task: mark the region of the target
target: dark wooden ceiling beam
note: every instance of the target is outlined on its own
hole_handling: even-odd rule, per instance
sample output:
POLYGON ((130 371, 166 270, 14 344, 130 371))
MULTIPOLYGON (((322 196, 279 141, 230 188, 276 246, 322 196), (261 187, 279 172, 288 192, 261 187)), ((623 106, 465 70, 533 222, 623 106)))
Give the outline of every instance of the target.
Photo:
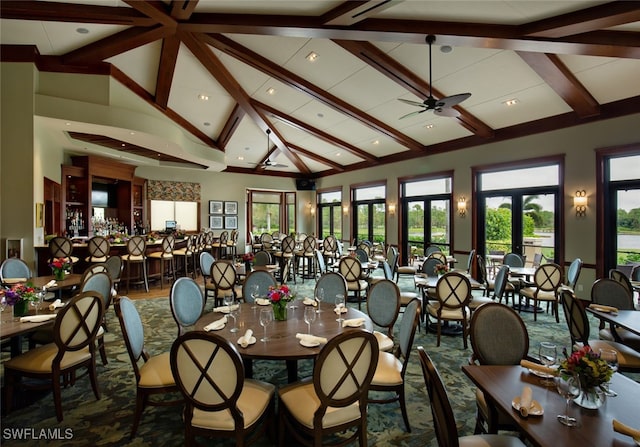
MULTIPOLYGON (((335 43, 377 70, 381 73, 421 99, 425 100, 429 95, 430 91, 436 99, 442 98, 447 96, 438 90, 423 79, 389 56, 371 43, 365 42, 338 40, 334 40, 335 43)), ((459 106, 454 107, 460 114, 457 122, 473 133, 486 138, 493 138, 493 129, 471 114, 463 108, 459 106)))
POLYGON ((207 70, 236 101, 244 110, 247 114, 266 134, 266 129, 272 129, 272 140, 294 164, 298 170, 304 173, 310 173, 309 169, 296 154, 292 153, 288 148, 284 140, 275 129, 273 129, 266 117, 255 108, 253 106, 250 97, 214 54, 204 41, 201 34, 197 36, 191 33, 186 33, 178 30, 178 36, 181 40, 207 70))
POLYGON ((271 115, 290 126, 303 131, 330 144, 347 151, 352 154, 368 162, 376 164, 377 158, 369 153, 333 136, 326 132, 309 125, 299 120, 281 112, 276 109, 258 101, 252 100, 255 107, 265 112, 266 114, 271 115))
POLYGON ((384 10, 405 0, 368 0, 366 1, 346 1, 330 11, 322 15, 319 19, 322 24, 329 25, 348 26, 371 17, 384 10))
POLYGON ((289 143, 290 149, 311 159, 315 161, 330 167, 339 172, 341 172, 345 170, 344 166, 334 161, 318 155, 314 153, 299 146, 289 143))
POLYGON ((35 20, 65 22, 90 23, 147 27, 155 25, 156 21, 131 8, 89 5, 36 1, 21 0, 17 1, 10 1, 2 0, 0 4, 0 16, 4 19, 35 20))
POLYGON ((581 117, 588 117, 600 114, 599 103, 578 80, 556 55, 525 52, 516 52, 550 87, 581 117))
POLYGON ((171 5, 171 16, 177 20, 184 21, 190 18, 199 2, 199 0, 172 0, 171 5))
POLYGON ((640 21, 640 1, 614 1, 596 6, 522 25, 522 35, 536 37, 558 38, 595 31, 633 22, 640 21))
POLYGON ((304 93, 353 119, 409 149, 415 151, 423 151, 423 145, 403 134, 379 120, 361 111, 337 97, 316 86, 303 78, 285 69, 279 65, 224 36, 218 35, 206 35, 205 39, 206 43, 263 72, 277 79, 295 89, 304 93))
POLYGON ((126 4, 143 14, 146 15, 154 20, 159 24, 169 27, 177 27, 177 21, 169 15, 166 5, 159 1, 154 1, 148 0, 144 1, 136 0, 124 0, 126 4))
POLYGON ((246 115, 246 112, 237 103, 224 125, 223 128, 218 137, 218 143, 221 148, 225 151, 227 145, 238 128, 239 124, 246 115))
POLYGON ((444 45, 527 51, 549 53, 634 58, 640 58, 640 36, 636 33, 627 33, 620 31, 609 31, 613 35, 621 36, 620 40, 613 39, 605 45, 598 40, 601 32, 588 33, 555 39, 523 36, 520 27, 511 25, 493 25, 474 23, 386 19, 368 19, 348 27, 331 26, 320 24, 315 18, 295 16, 271 16, 244 14, 194 14, 189 22, 177 25, 185 31, 212 34, 237 33, 241 34, 370 41, 423 44, 427 33, 437 35, 439 44, 444 45))
POLYGON ((130 28, 77 49, 63 55, 63 62, 71 64, 81 64, 105 60, 109 58, 174 34, 176 30, 169 27, 159 26, 149 28, 130 28))
POLYGON ((157 71, 156 94, 156 103, 163 108, 167 107, 177 59, 180 46, 180 40, 174 35, 166 37, 163 41, 158 70, 157 71))

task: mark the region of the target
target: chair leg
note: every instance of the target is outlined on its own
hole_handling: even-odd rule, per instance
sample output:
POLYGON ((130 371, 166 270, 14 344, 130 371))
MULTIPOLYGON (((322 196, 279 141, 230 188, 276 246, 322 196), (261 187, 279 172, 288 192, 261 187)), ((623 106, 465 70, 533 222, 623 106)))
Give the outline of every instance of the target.
POLYGON ((61 392, 60 377, 52 377, 52 383, 54 403, 56 415, 58 422, 63 422, 63 415, 61 401, 61 392))
POLYGON ((145 287, 145 291, 148 293, 149 292, 148 279, 147 273, 146 260, 143 260, 142 262, 143 278, 145 287))
POLYGON ((136 397, 136 404, 133 424, 130 436, 130 439, 133 439, 135 436, 140 423, 142 413, 144 409, 146 400, 146 395, 139 388, 136 397))
POLYGON ((108 363, 104 341, 104 336, 100 336, 102 337, 97 338, 98 347, 101 359, 104 366, 106 366, 108 363))
POLYGON ((405 397, 404 388, 404 384, 403 384, 398 393, 398 398, 403 418, 405 425, 407 433, 411 433, 411 429, 410 425, 406 408, 405 397))

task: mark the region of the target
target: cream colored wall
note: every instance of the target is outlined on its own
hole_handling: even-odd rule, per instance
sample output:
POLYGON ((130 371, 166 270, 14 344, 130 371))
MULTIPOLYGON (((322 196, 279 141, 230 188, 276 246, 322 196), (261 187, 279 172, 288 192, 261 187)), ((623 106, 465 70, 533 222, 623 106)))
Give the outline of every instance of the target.
POLYGON ((23 239, 23 252, 21 256, 33 270, 34 266, 33 229, 35 225, 34 188, 34 144, 33 95, 35 83, 35 70, 33 64, 21 63, 2 63, 0 67, 0 90, 2 99, 1 103, 0 132, 0 192, 1 196, 0 211, 0 238, 2 242, 1 259, 6 257, 6 239, 23 239))

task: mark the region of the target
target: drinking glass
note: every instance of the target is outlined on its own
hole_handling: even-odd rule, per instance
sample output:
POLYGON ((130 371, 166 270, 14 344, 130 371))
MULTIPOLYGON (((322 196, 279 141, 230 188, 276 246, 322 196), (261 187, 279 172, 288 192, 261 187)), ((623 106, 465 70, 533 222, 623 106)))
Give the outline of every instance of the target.
POLYGON ((338 319, 337 317, 336 321, 342 323, 343 320, 342 315, 342 310, 345 306, 345 298, 343 294, 337 294, 335 300, 336 309, 338 310, 338 319))
POLYGON ((579 425, 577 419, 569 416, 569 408, 571 400, 579 396, 580 392, 580 383, 578 375, 573 371, 561 370, 555 378, 556 387, 560 395, 565 398, 566 401, 565 414, 557 416, 558 421, 562 424, 571 427, 579 425))
MULTIPOLYGON (((552 367, 556 363, 557 359, 557 348, 555 344, 548 342, 541 342, 539 346, 539 358, 542 364, 548 367, 552 367)), ((546 386, 554 386, 554 381, 549 377, 542 379, 541 383, 546 386)))
POLYGON ((316 292, 316 300, 318 303, 318 308, 316 312, 319 313, 321 312, 321 304, 324 299, 324 289, 322 288, 318 288, 318 289, 316 292))
MULTIPOLYGON (((601 359, 607 362, 608 366, 611 368, 614 373, 618 370, 618 362, 617 351, 610 349, 599 349, 601 359)), ((616 397, 617 393, 609 388, 609 382, 604 383, 604 392, 606 396, 612 397, 616 397)))
POLYGON ((290 294, 292 298, 291 304, 289 306, 290 309, 295 309, 298 307, 296 303, 297 295, 296 289, 290 288, 290 294))
POLYGON ((259 286, 256 284, 250 287, 250 294, 253 300, 252 304, 251 309, 255 310, 257 308, 256 301, 256 300, 259 296, 259 286))
POLYGON ((311 324, 312 323, 316 320, 316 313, 315 309, 311 306, 305 306, 304 313, 304 321, 307 323, 308 327, 308 334, 310 334, 310 330, 311 324))
POLYGON ((228 311, 228 316, 232 318, 234 322, 233 326, 229 331, 233 333, 238 332, 237 323, 237 319, 240 305, 238 304, 237 308, 233 295, 225 295, 224 300, 224 304, 228 307, 229 313, 228 311))
POLYGON ((46 291, 43 290, 36 293, 37 300, 30 301, 30 305, 34 307, 35 311, 36 316, 37 315, 40 308, 44 299, 44 298, 46 291))
POLYGON ((260 316, 259 318, 260 324, 264 329, 264 335, 261 339, 262 342, 266 342, 270 339, 267 336, 267 328, 269 324, 273 321, 273 312, 271 308, 262 308, 260 311, 260 316))

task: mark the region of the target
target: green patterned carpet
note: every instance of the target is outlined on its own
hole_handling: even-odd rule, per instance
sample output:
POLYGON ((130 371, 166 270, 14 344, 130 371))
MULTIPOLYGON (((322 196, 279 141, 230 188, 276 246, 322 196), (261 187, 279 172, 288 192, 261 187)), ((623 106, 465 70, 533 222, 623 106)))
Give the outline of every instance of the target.
MULTIPOLYGON (((96 401, 86 377, 79 380, 75 386, 62 390, 64 422, 57 424, 51 394, 46 393, 29 405, 2 418, 2 445, 95 446, 176 446, 184 443, 180 407, 150 407, 145 410, 136 438, 130 441, 129 436, 135 403, 135 383, 130 363, 114 311, 110 309, 108 313, 108 325, 110 329, 105 338, 109 364, 104 367, 100 362, 98 368, 99 384, 102 398, 96 401), (14 441, 6 439, 7 430, 17 428, 49 429, 71 429, 72 439, 53 441, 40 440, 14 441)), ((445 380, 461 435, 473 434, 475 422, 475 400, 474 389, 459 367, 467 362, 472 350, 464 350, 461 337, 444 337, 441 346, 437 348, 435 333, 425 334, 423 327, 416 335, 414 347, 406 377, 407 403, 412 432, 406 434, 398 404, 370 405, 368 419, 369 445, 437 446, 432 425, 430 408, 415 347, 422 346, 428 351, 445 380)), ((176 327, 171 315, 167 298, 150 300, 139 300, 135 302, 145 325, 146 348, 152 355, 169 350, 176 333, 176 327)), ((532 314, 522 314, 530 335, 531 354, 536 355, 538 342, 551 341, 566 347, 570 342, 564 319, 559 324, 545 312, 534 323, 532 314)), ((277 384, 285 384, 286 372, 283 362, 258 361, 254 367, 254 377, 277 384)), ((307 280, 304 285, 300 283, 295 287, 301 296, 309 296, 315 282, 307 280)), ((311 375, 311 362, 300 362, 300 376, 311 375)), ((402 279, 400 285, 403 290, 413 290, 412 280, 402 279)), ((217 440, 210 445, 233 445, 217 440)), ((265 440, 258 445, 265 446, 270 444, 265 440)))

